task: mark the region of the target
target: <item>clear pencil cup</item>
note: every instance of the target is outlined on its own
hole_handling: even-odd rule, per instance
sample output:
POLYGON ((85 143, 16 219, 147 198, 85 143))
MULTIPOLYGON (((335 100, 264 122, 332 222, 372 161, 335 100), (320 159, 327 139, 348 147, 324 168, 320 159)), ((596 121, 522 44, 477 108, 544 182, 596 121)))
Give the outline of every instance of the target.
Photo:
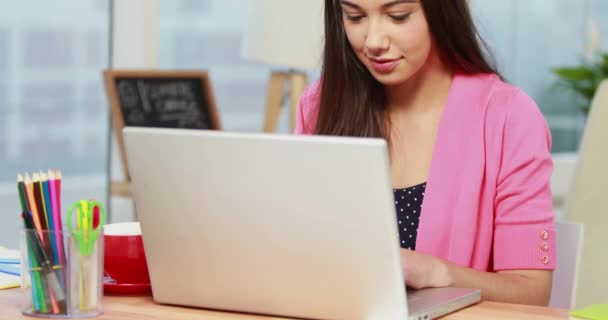
POLYGON ((20 236, 22 290, 24 298, 21 310, 24 315, 42 318, 83 318, 99 316, 102 312, 103 284, 103 236, 91 236, 87 233, 74 235, 67 231, 39 231, 35 229, 23 229, 20 236))

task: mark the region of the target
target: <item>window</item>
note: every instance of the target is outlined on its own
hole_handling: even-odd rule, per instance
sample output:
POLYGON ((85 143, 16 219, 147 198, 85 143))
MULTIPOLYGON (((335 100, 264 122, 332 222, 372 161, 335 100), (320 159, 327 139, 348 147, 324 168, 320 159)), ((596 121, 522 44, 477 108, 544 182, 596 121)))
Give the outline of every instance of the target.
MULTIPOLYGON (((8 42, 7 31, 5 27, 1 29, 0 30, 0 52, 6 53, 7 52, 8 42)), ((3 74, 6 72, 8 63, 7 62, 8 58, 6 54, 3 54, 0 58, 0 73, 3 74)), ((6 80, 5 76, 0 76, 0 82, 5 84, 6 80)))
POLYGON ((62 169, 64 175, 63 192, 63 201, 66 207, 78 198, 89 197, 106 202, 107 155, 109 119, 101 75, 101 71, 109 65, 109 0, 82 1, 76 0, 59 0, 47 3, 31 0, 17 1, 5 1, 0 4, 0 210, 4 218, 0 226, 0 245, 16 247, 20 223, 18 217, 19 210, 15 182, 17 173, 30 172, 52 168, 62 169))
POLYGON ((495 54, 500 70, 509 82, 521 88, 535 100, 543 112, 551 128, 553 139, 553 152, 569 152, 578 150, 579 141, 584 128, 584 116, 577 110, 572 96, 553 87, 556 79, 551 70, 556 67, 577 64, 586 44, 588 18, 592 17, 603 32, 605 43, 608 35, 608 2, 601 0, 568 1, 564 0, 526 0, 496 1, 474 0, 471 6, 480 32, 495 54))
MULTIPOLYGON (((237 131, 262 131, 267 82, 272 69, 268 66, 243 61, 240 57, 240 48, 241 34, 246 21, 249 8, 253 1, 195 0, 159 0, 160 25, 159 32, 159 46, 160 50, 159 67, 166 69, 196 69, 209 71, 222 123, 223 129, 237 131)), ((281 121, 280 131, 285 132, 289 131, 287 121, 281 121)), ((282 116, 288 116, 285 111, 282 116)))
MULTIPOLYGON (((577 150, 585 122, 584 116, 577 110, 572 96, 553 87, 556 79, 551 70, 556 67, 577 64, 586 44, 587 26, 588 17, 593 17, 602 33, 604 44, 608 44, 608 2, 601 0, 521 0, 499 1, 471 0, 472 10, 479 29, 495 55, 501 72, 509 82, 521 88, 535 100, 543 112, 551 128, 553 139, 553 152, 571 152, 577 150)), ((240 38, 252 1, 192 0, 159 0, 160 29, 160 68, 183 68, 206 69, 210 71, 223 124, 229 130, 257 131, 261 130, 267 81, 271 67, 247 62, 240 59, 240 38)), ((280 131, 288 131, 284 125, 280 131)))

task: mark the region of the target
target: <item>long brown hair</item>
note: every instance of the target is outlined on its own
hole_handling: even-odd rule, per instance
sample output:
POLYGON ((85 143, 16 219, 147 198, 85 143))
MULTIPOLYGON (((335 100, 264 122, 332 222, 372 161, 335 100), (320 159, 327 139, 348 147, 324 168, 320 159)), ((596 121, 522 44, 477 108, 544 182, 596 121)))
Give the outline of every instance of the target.
MULTIPOLYGON (((321 94, 318 118, 315 133, 325 135, 365 137, 382 137, 389 140, 389 123, 386 110, 387 100, 383 85, 373 78, 365 66, 360 61, 351 47, 344 29, 340 0, 325 0, 325 44, 321 80, 321 94)), ((487 46, 476 30, 470 12, 467 0, 420 0, 432 35, 437 45, 442 59, 453 69, 466 74, 485 73, 498 73, 487 57, 487 46)))

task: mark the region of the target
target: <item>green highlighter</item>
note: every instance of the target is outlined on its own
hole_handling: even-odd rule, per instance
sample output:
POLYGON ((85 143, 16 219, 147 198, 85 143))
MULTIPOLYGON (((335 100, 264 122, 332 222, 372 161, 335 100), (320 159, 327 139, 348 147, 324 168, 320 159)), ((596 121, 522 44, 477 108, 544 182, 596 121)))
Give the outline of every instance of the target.
POLYGON ((576 310, 570 312, 570 315, 579 318, 583 319, 596 320, 608 320, 608 304, 599 304, 593 305, 588 307, 576 310))

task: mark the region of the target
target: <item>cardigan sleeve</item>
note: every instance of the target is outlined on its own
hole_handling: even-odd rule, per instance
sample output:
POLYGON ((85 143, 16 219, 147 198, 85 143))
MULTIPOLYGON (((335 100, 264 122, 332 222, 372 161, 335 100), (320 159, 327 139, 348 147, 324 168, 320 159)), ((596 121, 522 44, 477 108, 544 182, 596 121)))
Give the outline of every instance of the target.
POLYGON ((320 83, 319 80, 311 84, 303 93, 300 97, 298 102, 296 118, 296 126, 293 134, 313 134, 316 126, 316 121, 318 113, 318 109, 320 94, 320 83))
POLYGON ((519 89, 505 104, 505 115, 502 133, 502 150, 497 178, 495 202, 495 227, 493 247, 493 270, 534 269, 554 269, 556 260, 556 240, 550 183, 553 166, 551 155, 551 138, 548 126, 541 112, 533 100, 519 89))

